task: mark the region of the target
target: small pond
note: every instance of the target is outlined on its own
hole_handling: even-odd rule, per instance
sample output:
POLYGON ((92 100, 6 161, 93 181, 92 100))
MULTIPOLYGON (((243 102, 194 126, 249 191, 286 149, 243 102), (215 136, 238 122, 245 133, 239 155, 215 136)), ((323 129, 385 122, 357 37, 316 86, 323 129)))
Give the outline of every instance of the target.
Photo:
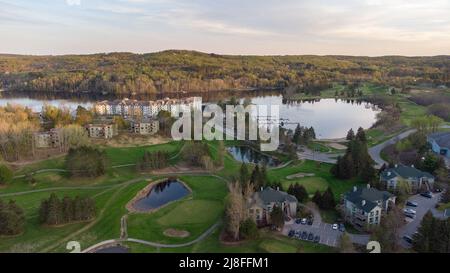
POLYGON ((136 201, 133 205, 134 208, 139 211, 146 211, 156 209, 165 205, 173 201, 179 200, 186 196, 190 194, 190 190, 181 182, 177 180, 166 180, 168 181, 161 182, 153 186, 150 190, 148 194, 144 197, 136 201))
POLYGON ((250 163, 266 165, 270 167, 273 167, 279 165, 279 161, 272 157, 262 153, 254 149, 247 146, 233 146, 228 148, 228 150, 235 160, 246 163, 250 163))
POLYGON ((129 253, 129 249, 123 246, 117 245, 119 246, 112 246, 100 249, 94 252, 97 253, 129 253))

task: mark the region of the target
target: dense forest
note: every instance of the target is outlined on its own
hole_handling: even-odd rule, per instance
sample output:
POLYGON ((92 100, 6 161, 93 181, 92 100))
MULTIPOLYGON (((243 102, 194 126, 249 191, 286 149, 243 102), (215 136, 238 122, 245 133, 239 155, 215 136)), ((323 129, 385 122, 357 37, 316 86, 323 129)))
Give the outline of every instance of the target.
POLYGON ((210 54, 191 51, 170 50, 156 53, 144 54, 120 53, 87 55, 39 56, 0 55, 0 88, 9 91, 40 92, 124 94, 151 94, 175 92, 200 92, 226 90, 255 89, 280 89, 293 85, 306 89, 316 86, 324 86, 334 81, 370 81, 376 83, 386 83, 400 87, 405 85, 423 83, 435 85, 450 85, 450 56, 422 57, 403 57, 397 56, 375 57, 325 56, 234 56, 210 54))

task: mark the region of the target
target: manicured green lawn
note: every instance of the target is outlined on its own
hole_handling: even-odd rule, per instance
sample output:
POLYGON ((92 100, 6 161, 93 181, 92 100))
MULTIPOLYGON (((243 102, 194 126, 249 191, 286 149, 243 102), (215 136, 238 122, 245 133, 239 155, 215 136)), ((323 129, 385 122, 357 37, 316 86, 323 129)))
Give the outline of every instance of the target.
MULTIPOLYGON (((307 160, 305 161, 297 161, 284 168, 268 171, 268 176, 271 181, 280 181, 284 187, 296 182, 304 185, 309 193, 313 193, 317 190, 324 192, 329 185, 332 189, 336 199, 339 200, 341 195, 352 188, 355 185, 362 184, 362 182, 357 179, 343 180, 335 178, 330 172, 332 165, 324 163, 320 164, 316 162, 307 160), (314 177, 299 178, 290 180, 286 179, 286 176, 297 173, 315 173, 314 177)), ((287 188, 283 189, 287 191, 287 188)))
POLYGON ((327 189, 329 184, 328 183, 324 178, 320 177, 304 177, 306 178, 301 178, 293 180, 285 181, 282 182, 283 190, 287 190, 291 184, 293 184, 297 183, 304 186, 307 190, 308 194, 312 195, 313 194, 317 191, 323 192, 327 189))
MULTIPOLYGON (((101 196, 101 193, 105 190, 73 190, 69 191, 40 192, 11 197, 1 198, 6 201, 11 199, 15 200, 20 207, 24 209, 26 220, 25 230, 23 234, 13 237, 0 237, 0 252, 37 252, 48 246, 63 237, 79 229, 88 223, 80 223, 72 224, 61 227, 52 227, 42 226, 39 222, 38 216, 40 203, 42 199, 47 198, 53 193, 57 194, 61 198, 65 196, 69 196, 73 197, 78 196, 101 196)), ((99 209, 103 204, 101 200, 97 200, 97 209, 99 209)))

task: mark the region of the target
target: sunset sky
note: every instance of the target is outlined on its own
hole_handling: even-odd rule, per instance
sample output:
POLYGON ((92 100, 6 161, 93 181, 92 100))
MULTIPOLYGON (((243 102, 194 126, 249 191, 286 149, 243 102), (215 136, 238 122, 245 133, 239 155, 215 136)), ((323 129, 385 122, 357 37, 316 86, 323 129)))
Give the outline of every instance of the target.
POLYGON ((80 54, 117 51, 142 53, 173 49, 187 49, 224 54, 276 55, 295 54, 316 54, 320 55, 335 54, 376 56, 381 55, 437 55, 450 54, 450 1, 444 0, 280 0, 93 0, 0 0, 0 53, 37 54, 80 54))

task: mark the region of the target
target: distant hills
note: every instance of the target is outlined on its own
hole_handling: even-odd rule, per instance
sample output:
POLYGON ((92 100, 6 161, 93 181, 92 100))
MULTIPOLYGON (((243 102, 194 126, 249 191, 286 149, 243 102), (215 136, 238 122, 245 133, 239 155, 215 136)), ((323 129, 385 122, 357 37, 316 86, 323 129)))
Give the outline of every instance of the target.
POLYGON ((387 56, 383 57, 321 56, 304 55, 300 56, 238 56, 210 54, 193 51, 170 50, 161 52, 145 54, 119 53, 84 55, 42 56, 31 56, 0 54, 0 87, 8 91, 47 92, 59 92, 70 93, 85 92, 119 94, 127 94, 131 93, 144 94, 179 92, 200 92, 243 89, 280 89, 293 85, 302 88, 321 88, 335 81, 345 82, 366 81, 389 84, 400 87, 411 84, 424 83, 436 85, 450 85, 450 56, 418 57, 387 56))

